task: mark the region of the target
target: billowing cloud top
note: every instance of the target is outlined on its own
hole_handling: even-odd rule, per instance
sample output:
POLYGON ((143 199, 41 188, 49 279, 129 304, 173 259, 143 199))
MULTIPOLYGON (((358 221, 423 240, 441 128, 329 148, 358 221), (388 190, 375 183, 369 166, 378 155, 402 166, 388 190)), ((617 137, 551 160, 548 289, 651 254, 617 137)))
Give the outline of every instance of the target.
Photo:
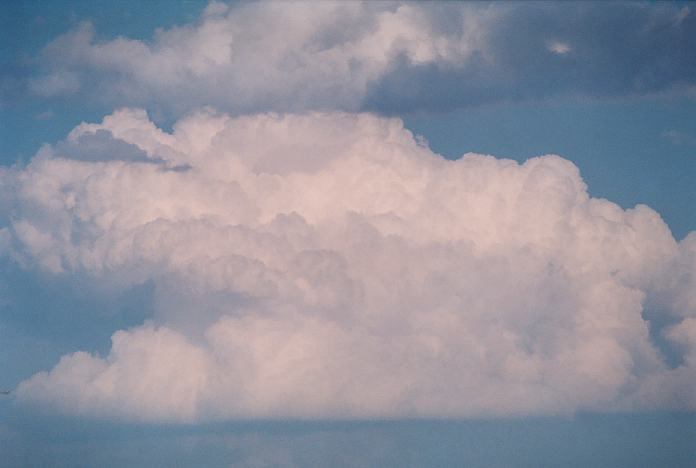
POLYGON ((264 111, 296 111, 312 109, 367 110, 385 112, 461 107, 496 101, 544 98, 560 95, 599 96, 643 95, 664 92, 682 92, 693 95, 696 84, 696 20, 688 6, 620 3, 606 5, 513 3, 509 4, 312 2, 238 3, 231 5, 212 3, 195 23, 158 31, 152 40, 144 41, 121 37, 106 41, 96 40, 92 25, 85 23, 46 46, 41 63, 42 71, 31 80, 30 89, 41 97, 75 93, 116 105, 138 105, 174 114, 211 104, 235 114, 264 111))
MULTIPOLYGON (((2 251, 24 265, 57 275, 78 274, 120 289, 148 281, 155 285, 154 316, 140 327, 115 332, 107 357, 80 352, 64 356, 51 372, 40 372, 19 385, 17 398, 78 414, 150 421, 195 421, 242 417, 445 417, 567 413, 578 410, 695 409, 696 397, 696 233, 677 243, 658 214, 644 205, 626 211, 609 201, 590 198, 576 166, 556 155, 533 158, 523 164, 472 153, 452 162, 433 153, 398 121, 367 114, 319 113, 233 117, 205 109, 178 121, 170 134, 158 129, 141 109, 121 109, 97 124, 81 124, 60 144, 44 147, 26 167, 5 168, 0 171, 3 206, 9 207, 0 235, 2 251)), ((121 65, 108 51, 128 47, 130 60, 152 52, 169 58, 165 44, 187 35, 220 38, 238 20, 213 10, 199 27, 164 33, 152 49, 122 40, 104 46, 103 63, 121 65)), ((385 41, 415 60, 466 56, 466 48, 385 41)), ((220 61, 214 49, 182 73, 206 73, 220 61)), ((243 6, 244 14, 256 14, 270 7, 243 6)), ((384 21, 415 6, 375 17, 384 21)), ((222 51, 236 42, 218 42, 222 51)), ((341 37, 323 40, 341 44, 341 37)), ((339 8, 364 10, 351 4, 339 8)))

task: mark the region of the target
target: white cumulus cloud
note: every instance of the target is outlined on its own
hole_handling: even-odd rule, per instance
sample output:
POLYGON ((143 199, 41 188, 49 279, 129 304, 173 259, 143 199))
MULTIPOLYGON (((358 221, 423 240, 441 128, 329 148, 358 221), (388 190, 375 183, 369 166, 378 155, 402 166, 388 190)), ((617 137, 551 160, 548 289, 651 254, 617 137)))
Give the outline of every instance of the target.
POLYGON ((154 314, 143 326, 114 332, 111 350, 106 356, 82 352, 66 355, 51 371, 38 373, 18 386, 18 400, 70 413, 145 421, 197 421, 244 417, 454 417, 568 413, 579 410, 696 409, 696 233, 677 243, 658 214, 644 205, 625 210, 607 200, 590 198, 576 166, 556 155, 533 158, 524 163, 471 153, 451 162, 432 152, 397 120, 366 114, 318 113, 233 117, 205 108, 175 123, 171 134, 158 129, 141 109, 120 109, 99 123, 75 127, 64 143, 44 147, 26 166, 1 169, 2 203, 7 212, 2 230, 2 250, 25 267, 60 275, 82 275, 119 289, 150 281, 155 285, 154 314))
POLYGON ((369 86, 387 74, 400 58, 413 66, 429 64, 461 65, 482 46, 482 22, 495 16, 494 10, 461 5, 450 13, 461 18, 451 30, 442 29, 439 19, 429 9, 416 4, 340 2, 276 2, 262 3, 248 2, 229 6, 219 3, 210 4, 197 22, 156 32, 152 40, 147 42, 123 37, 104 42, 96 41, 93 25, 85 23, 58 38, 46 47, 42 56, 48 72, 32 79, 30 87, 37 94, 48 96, 77 91, 77 86, 89 86, 99 77, 95 96, 118 101, 156 102, 169 108, 186 109, 192 104, 213 104, 241 111, 259 109, 360 108, 369 86))
POLYGON ((618 3, 605 5, 536 3, 388 2, 237 2, 210 4, 197 20, 166 29, 158 29, 146 40, 121 36, 102 40, 88 21, 50 41, 38 58, 26 85, 31 92, 45 98, 69 94, 92 106, 141 106, 172 118, 208 104, 237 115, 269 111, 296 112, 311 110, 377 111, 386 112, 453 109, 498 101, 504 102, 569 95, 610 96, 642 96, 667 91, 689 94, 696 72, 690 53, 693 49, 696 26, 685 8, 667 4, 651 7, 633 3, 618 3), (559 68, 558 55, 574 57, 559 68))

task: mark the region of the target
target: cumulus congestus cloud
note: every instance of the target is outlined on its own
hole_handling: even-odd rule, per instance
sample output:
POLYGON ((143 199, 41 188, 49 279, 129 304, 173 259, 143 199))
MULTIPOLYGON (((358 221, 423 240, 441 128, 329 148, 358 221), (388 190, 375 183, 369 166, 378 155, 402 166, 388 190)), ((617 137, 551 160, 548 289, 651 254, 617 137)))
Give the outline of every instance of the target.
POLYGON ((121 109, 97 124, 81 124, 61 144, 45 147, 24 167, 2 168, 3 206, 10 207, 1 232, 3 251, 25 267, 59 275, 84 275, 122 289, 151 280, 156 287, 155 314, 140 327, 115 332, 107 356, 79 352, 64 356, 52 370, 36 374, 18 387, 18 399, 69 413, 147 421, 196 421, 243 417, 453 417, 567 413, 579 410, 695 409, 696 403, 696 233, 677 243, 658 214, 644 205, 625 210, 607 200, 590 198, 576 166, 559 156, 534 157, 523 164, 473 153, 451 162, 432 152, 398 121, 367 114, 319 113, 233 117, 203 109, 177 122, 171 134, 158 129, 141 110, 121 109))

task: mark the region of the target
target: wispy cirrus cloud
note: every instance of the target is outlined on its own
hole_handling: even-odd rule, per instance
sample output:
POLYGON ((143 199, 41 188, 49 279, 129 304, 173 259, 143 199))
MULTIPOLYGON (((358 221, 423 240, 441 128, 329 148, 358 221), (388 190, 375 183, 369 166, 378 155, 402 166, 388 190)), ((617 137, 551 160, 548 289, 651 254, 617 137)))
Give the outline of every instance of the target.
POLYGON ((661 135, 672 143, 676 145, 681 145, 696 146, 696 136, 674 129, 666 131, 661 135))

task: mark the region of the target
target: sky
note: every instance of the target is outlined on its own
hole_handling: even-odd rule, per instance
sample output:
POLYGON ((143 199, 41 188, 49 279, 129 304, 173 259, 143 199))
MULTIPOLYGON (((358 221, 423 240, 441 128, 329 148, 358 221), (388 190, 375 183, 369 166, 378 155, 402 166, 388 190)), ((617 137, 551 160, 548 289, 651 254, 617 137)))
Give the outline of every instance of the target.
POLYGON ((696 60, 696 11, 690 2, 575 3, 131 2, 37 1, 1 3, 0 31, 0 388, 12 391, 0 400, 0 466, 190 466, 688 466, 696 456, 696 60))

